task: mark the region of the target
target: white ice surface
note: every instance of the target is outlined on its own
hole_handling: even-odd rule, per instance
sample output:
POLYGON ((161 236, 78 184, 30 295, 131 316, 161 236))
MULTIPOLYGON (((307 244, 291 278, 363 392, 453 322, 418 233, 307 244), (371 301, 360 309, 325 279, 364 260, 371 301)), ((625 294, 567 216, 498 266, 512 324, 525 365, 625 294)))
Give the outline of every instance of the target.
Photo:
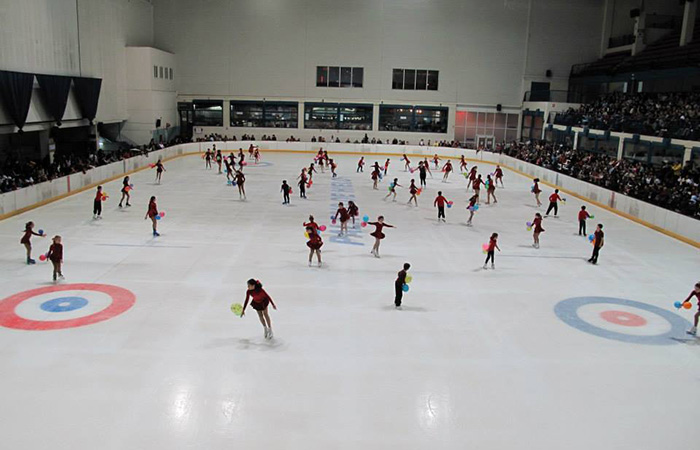
MULTIPOLYGON (((399 189, 399 203, 384 202, 387 180, 374 192, 368 173, 355 174, 357 157, 338 156, 340 178, 332 182, 328 173, 316 175, 307 200, 299 200, 295 189, 290 207, 281 206, 280 180, 293 181, 310 155, 263 154, 271 166, 247 168, 247 203, 197 156, 168 161, 161 186, 153 184, 153 170, 134 174, 133 208, 118 210, 120 180, 104 186, 111 197, 104 207, 103 221, 92 221, 92 190, 0 222, 0 298, 50 284, 50 263, 26 266, 20 239, 25 221, 32 220, 49 234, 64 236, 66 283, 104 283, 128 288, 138 298, 133 308, 113 319, 84 327, 52 331, 29 331, 0 328, 0 447, 8 449, 514 449, 688 449, 697 447, 697 410, 700 399, 700 343, 681 332, 670 345, 631 344, 590 335, 564 323, 552 312, 556 303, 569 297, 600 296, 623 298, 654 305, 691 320, 693 311, 675 311, 672 303, 685 297, 700 277, 700 252, 692 247, 593 206, 589 232, 597 221, 605 224, 606 242, 597 267, 586 264, 592 246, 576 235, 579 201, 570 197, 557 218, 545 219, 541 250, 534 250, 525 224, 535 213, 529 180, 507 171, 497 206, 482 205, 471 228, 465 227, 465 180, 455 173, 445 185, 437 172, 419 199, 419 208, 407 207, 407 189, 399 189), (324 268, 309 268, 302 223, 310 213, 327 226, 332 205, 330 185, 350 180, 361 215, 383 215, 396 229, 387 229, 380 260, 371 256, 370 226, 351 245, 331 242, 331 230, 324 232, 324 268), (246 279, 259 278, 280 308, 270 312, 277 338, 267 343, 253 309, 241 320, 228 311, 231 303, 244 300, 246 279), (393 280, 405 261, 411 262, 413 280, 401 312, 393 309, 393 280), (149 195, 156 195, 166 218, 160 222, 162 236, 154 240, 144 216, 149 195), (481 246, 493 231, 500 232, 497 270, 483 271, 481 246), (438 188, 456 205, 447 211, 447 224, 438 224, 432 202, 438 188)), ((668 332, 665 321, 639 311, 651 327, 629 330, 638 335, 668 332)), ((591 305, 580 313, 612 331, 626 331, 599 319, 600 306, 591 305)), ((410 178, 395 157, 390 172, 406 187, 410 178)), ((36 320, 51 320, 51 314, 36 308, 23 313, 36 320)), ((35 258, 48 247, 48 239, 34 238, 35 258)), ((482 174, 494 167, 482 163, 482 174)))

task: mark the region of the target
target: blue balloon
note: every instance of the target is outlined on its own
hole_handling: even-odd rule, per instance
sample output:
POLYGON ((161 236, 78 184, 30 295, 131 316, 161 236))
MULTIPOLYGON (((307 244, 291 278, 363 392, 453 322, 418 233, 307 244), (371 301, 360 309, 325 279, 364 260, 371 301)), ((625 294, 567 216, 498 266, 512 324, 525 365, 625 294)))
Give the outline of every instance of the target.
POLYGON ((402 290, 405 292, 408 292, 409 290, 409 285, 407 284, 403 284, 402 290))
POLYGON ((231 180, 227 180, 227 185, 230 185, 228 186, 232 185, 232 181, 231 180))
POLYGON ((682 307, 682 303, 678 301, 677 300, 674 304, 674 307, 678 309, 680 309, 682 307))
POLYGON ((368 222, 370 219, 368 215, 364 215, 363 217, 363 221, 366 222, 368 222))
POLYGON ((45 234, 44 233, 44 231, 45 230, 42 229, 38 230, 38 233, 41 235, 45 234))
POLYGON ((452 207, 452 204, 451 203, 447 203, 447 207, 448 209, 452 207))
POLYGON ((161 220, 161 216, 159 215, 157 215, 155 216, 156 220, 161 220))
POLYGON ((479 205, 474 205, 473 210, 476 211, 479 209, 479 205))

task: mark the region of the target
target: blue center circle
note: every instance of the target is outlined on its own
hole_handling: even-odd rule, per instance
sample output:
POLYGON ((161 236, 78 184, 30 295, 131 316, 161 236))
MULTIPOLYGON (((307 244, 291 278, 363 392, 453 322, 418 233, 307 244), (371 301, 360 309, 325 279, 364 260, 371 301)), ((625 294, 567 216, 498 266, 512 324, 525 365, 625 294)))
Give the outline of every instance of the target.
POLYGON ((72 297, 61 297, 46 301, 40 305, 40 308, 45 311, 52 312, 66 312, 80 309, 88 304, 88 300, 82 297, 70 296, 72 297))

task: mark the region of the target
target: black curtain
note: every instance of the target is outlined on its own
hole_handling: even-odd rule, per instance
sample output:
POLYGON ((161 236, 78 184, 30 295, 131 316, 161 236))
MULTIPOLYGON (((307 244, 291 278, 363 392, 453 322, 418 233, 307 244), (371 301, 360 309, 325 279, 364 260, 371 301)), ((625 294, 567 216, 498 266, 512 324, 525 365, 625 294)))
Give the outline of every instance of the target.
POLYGON ((26 122, 31 100, 34 76, 33 74, 7 71, 0 71, 0 98, 5 106, 13 122, 21 131, 26 122))
POLYGON ((96 115, 102 79, 78 77, 73 77, 76 99, 82 113, 82 117, 89 119, 91 126, 96 115))
POLYGON ((71 78, 66 76, 46 75, 41 75, 37 74, 36 76, 43 94, 44 101, 50 113, 56 122, 56 126, 60 126, 66 107, 70 90, 71 78))

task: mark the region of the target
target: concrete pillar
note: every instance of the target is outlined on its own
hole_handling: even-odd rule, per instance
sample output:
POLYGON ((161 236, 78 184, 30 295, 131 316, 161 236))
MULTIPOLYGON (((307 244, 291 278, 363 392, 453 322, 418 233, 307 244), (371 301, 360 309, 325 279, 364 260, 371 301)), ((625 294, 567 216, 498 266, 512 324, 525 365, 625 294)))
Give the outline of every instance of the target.
POLYGON ((624 142, 625 138, 620 136, 619 141, 618 149, 617 154, 617 159, 619 160, 623 159, 624 151, 624 142))
POLYGON ((685 149, 683 160, 683 161, 684 166, 687 162, 691 160, 692 156, 692 146, 686 146, 685 149))
POLYGON ((680 41, 679 45, 683 46, 691 42, 693 37, 694 31, 694 27, 696 18, 697 2, 695 1, 686 1, 685 6, 682 27, 680 41))
POLYGON ((635 41, 632 48, 632 55, 636 55, 645 49, 645 23, 646 15, 645 11, 641 11, 641 14, 635 18, 635 28, 634 26, 635 41))

